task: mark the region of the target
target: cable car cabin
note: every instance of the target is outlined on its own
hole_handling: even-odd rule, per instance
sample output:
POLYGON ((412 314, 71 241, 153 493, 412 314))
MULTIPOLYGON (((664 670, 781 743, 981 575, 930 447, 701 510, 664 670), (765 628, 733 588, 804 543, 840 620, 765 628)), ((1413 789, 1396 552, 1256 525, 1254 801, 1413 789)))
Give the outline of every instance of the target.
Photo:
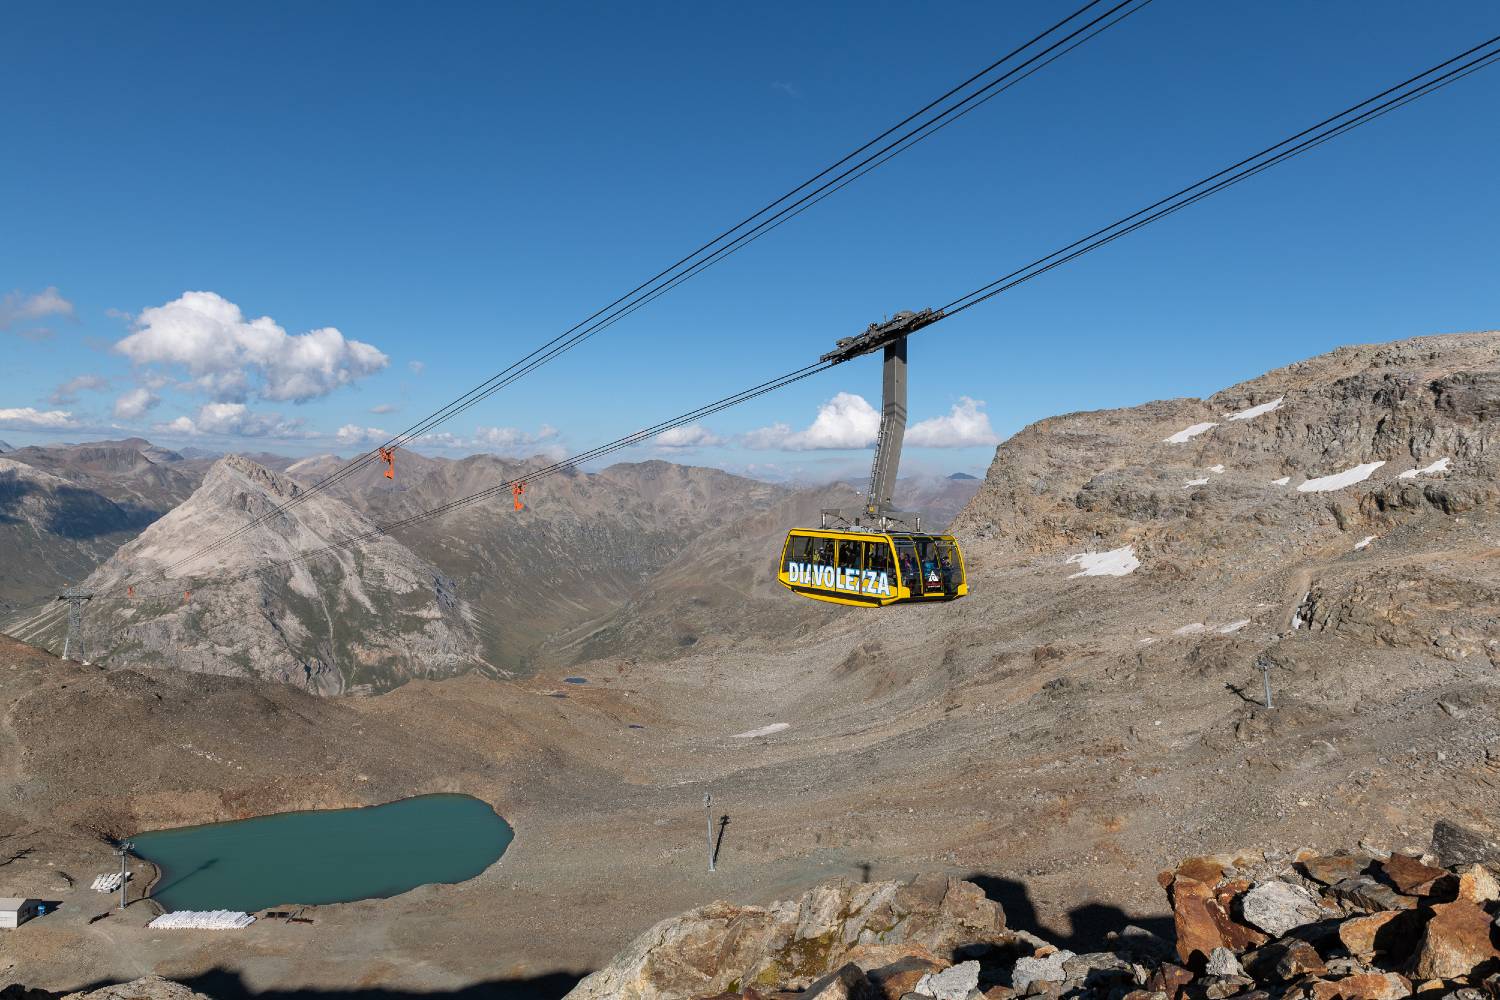
POLYGON ((801 596, 834 603, 868 606, 955 599, 968 594, 962 551, 953 536, 906 532, 875 532, 856 529, 841 530, 795 529, 789 532, 779 564, 778 579, 781 584, 801 596))

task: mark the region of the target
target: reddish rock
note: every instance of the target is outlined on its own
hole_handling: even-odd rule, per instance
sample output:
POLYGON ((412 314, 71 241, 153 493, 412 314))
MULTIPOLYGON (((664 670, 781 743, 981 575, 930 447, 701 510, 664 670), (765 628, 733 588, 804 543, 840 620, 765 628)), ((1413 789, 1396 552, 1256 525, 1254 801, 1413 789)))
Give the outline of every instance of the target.
POLYGON ((1445 870, 1423 864, 1418 858, 1401 854, 1392 854, 1390 858, 1380 864, 1386 877, 1399 892, 1410 895, 1429 895, 1434 882, 1447 874, 1445 870))
POLYGON ((1308 877, 1325 885, 1332 885, 1345 879, 1355 877, 1364 873, 1370 865, 1372 859, 1366 855, 1336 854, 1303 859, 1298 863, 1308 877))
POLYGON ((1177 867, 1176 876, 1190 878, 1214 887, 1224 875, 1225 871, 1224 865, 1219 861, 1211 857, 1197 857, 1184 860, 1177 867))
POLYGON ((1324 974, 1328 969, 1316 949, 1305 941, 1296 940, 1287 944, 1275 967, 1278 975, 1285 982, 1304 975, 1318 976, 1324 974))
POLYGON ((1491 919, 1481 907, 1461 900, 1433 905, 1431 919, 1427 922, 1418 950, 1414 970, 1416 977, 1423 979, 1452 979, 1468 975, 1483 964, 1500 958, 1500 950, 1496 949, 1491 937, 1491 919))
POLYGON ((1412 995, 1412 984, 1404 977, 1396 973, 1370 973, 1350 976, 1334 981, 1319 982, 1313 987, 1313 1000, 1396 1000, 1412 995))
POLYGON ((1365 959, 1380 953, 1399 957, 1408 954, 1416 945, 1420 932, 1419 922, 1410 918, 1409 911, 1383 911, 1365 916, 1352 917, 1342 922, 1338 930, 1340 941, 1352 955, 1365 959))
POLYGON ((1500 899, 1500 883, 1485 867, 1478 865, 1473 865, 1460 874, 1457 895, 1457 899, 1478 905, 1500 899))
POLYGON ((1202 882, 1179 875, 1173 882, 1171 895, 1172 899, 1178 958, 1187 963, 1196 955, 1204 962, 1216 947, 1225 946, 1214 911, 1221 909, 1210 887, 1202 882))
POLYGON ((1008 987, 1001 985, 997 985, 991 987, 983 992, 983 997, 987 1000, 1011 1000, 1015 995, 1015 991, 1008 987))
POLYGON ((1146 993, 1164 993, 1169 1000, 1176 1000, 1183 988, 1193 981, 1194 974, 1187 969, 1177 965, 1166 963, 1159 967, 1146 982, 1146 993))
POLYGON ((873 996, 882 1000, 897 1000, 904 995, 912 992, 924 975, 942 971, 950 964, 938 960, 928 952, 926 956, 912 954, 904 956, 873 969, 867 964, 873 956, 870 952, 887 946, 874 945, 855 950, 851 955, 851 959, 866 970, 867 976, 874 990, 873 996), (869 949, 863 956, 856 953, 869 949))

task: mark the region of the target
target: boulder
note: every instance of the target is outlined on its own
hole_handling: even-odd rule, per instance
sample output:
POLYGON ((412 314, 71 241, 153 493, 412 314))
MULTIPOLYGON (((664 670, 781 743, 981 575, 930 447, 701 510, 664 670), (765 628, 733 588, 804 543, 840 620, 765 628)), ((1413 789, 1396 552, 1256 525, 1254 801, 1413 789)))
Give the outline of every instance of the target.
POLYGON ((1246 922, 1274 936, 1281 936, 1294 928, 1320 919, 1324 914, 1314 897, 1304 889, 1286 882, 1273 880, 1257 884, 1241 898, 1241 912, 1246 922))
POLYGON ((876 994, 872 986, 861 969, 852 963, 848 963, 832 973, 815 982, 804 992, 798 995, 800 1000, 875 1000, 876 994))
POLYGON ((1237 952, 1264 942, 1265 937, 1259 932, 1233 920, 1212 887, 1205 883, 1183 876, 1177 876, 1171 886, 1177 957, 1185 964, 1201 965, 1216 947, 1227 947, 1237 952))
POLYGON ((1460 873, 1457 895, 1458 900, 1478 904, 1500 900, 1500 885, 1493 874, 1481 865, 1475 864, 1460 873))
POLYGON ((1214 949, 1208 958, 1205 970, 1207 975, 1222 977, 1239 977, 1244 975, 1244 969, 1233 951, 1227 948, 1221 947, 1214 949))
MULTIPOLYGON (((609 964, 582 980, 567 996, 573 1000, 658 1000, 702 996, 752 987, 764 991, 805 989, 856 960, 858 948, 883 945, 922 949, 921 953, 947 957, 962 947, 999 944, 1009 940, 1003 910, 972 883, 931 874, 908 882, 851 883, 841 879, 820 883, 796 899, 761 907, 715 902, 662 921, 639 936, 609 964)), ((865 951, 866 961, 879 961, 865 951)))
POLYGON ((1399 892, 1410 895, 1429 895, 1433 883, 1448 874, 1444 869, 1425 865, 1418 858, 1402 854, 1393 854, 1380 865, 1386 877, 1399 892))
POLYGON ((937 1000, 966 1000, 977 987, 980 966, 977 961, 970 960, 951 967, 943 971, 926 975, 916 985, 914 992, 926 997, 931 997, 937 1000))
POLYGON ((1367 855, 1338 853, 1330 856, 1316 856, 1302 860, 1299 865, 1302 870, 1310 879, 1330 886, 1340 881, 1365 874, 1373 860, 1367 855))
POLYGON ((1500 958, 1500 951, 1495 948, 1491 936, 1491 918, 1482 908, 1468 901, 1434 904, 1417 951, 1414 973, 1419 979, 1451 979, 1468 975, 1481 965, 1500 958))
POLYGON ((1328 894, 1347 905, 1371 912, 1376 911, 1409 909, 1418 905, 1415 898, 1400 894, 1390 887, 1366 876, 1355 876, 1341 881, 1330 887, 1328 894))
POLYGON ((65 1000, 209 1000, 206 996, 178 983, 153 975, 125 983, 106 986, 92 990, 68 994, 65 1000))
POLYGON ((1305 941, 1293 940, 1287 944, 1274 966, 1278 977, 1284 981, 1289 981, 1305 975, 1318 976, 1324 974, 1328 969, 1316 949, 1305 941))
POLYGON ((850 960, 864 969, 877 997, 883 1000, 897 1000, 904 995, 913 991, 918 983, 929 974, 943 971, 949 964, 938 960, 925 950, 897 956, 888 953, 899 950, 891 946, 876 945, 857 948, 850 954, 850 960), (887 953, 876 958, 881 951, 887 953))
POLYGON ((1471 864, 1483 864, 1492 868, 1500 866, 1500 839, 1487 833, 1459 823, 1449 818, 1435 822, 1432 837, 1431 852, 1442 866, 1450 868, 1471 864))
POLYGON ((1164 996, 1169 1000, 1176 1000, 1184 988, 1194 980, 1194 974, 1187 969, 1170 963, 1165 963, 1154 972, 1146 983, 1146 990, 1164 996))
POLYGON ((1076 955, 1064 962, 1065 984, 1070 987, 1075 985, 1086 990, 1096 990, 1105 993, 1118 986, 1135 986, 1136 967, 1124 958, 1110 952, 1094 952, 1076 955))
POLYGON ((1397 973, 1370 973, 1350 976, 1333 981, 1318 982, 1313 990, 1313 1000, 1396 1000, 1412 995, 1412 987, 1409 981, 1397 973))
POLYGON ((1357 957, 1368 959, 1378 954, 1387 954, 1398 958, 1410 953, 1417 943, 1420 932, 1419 922, 1407 918, 1410 911, 1383 911, 1372 914, 1352 917, 1339 924, 1338 936, 1345 949, 1357 957))
POLYGON ((1023 957, 1016 962, 1011 975, 1013 989, 1022 994, 1028 992, 1036 983, 1060 983, 1068 979, 1064 964, 1075 956, 1073 952, 1060 948, 1042 956, 1023 957))

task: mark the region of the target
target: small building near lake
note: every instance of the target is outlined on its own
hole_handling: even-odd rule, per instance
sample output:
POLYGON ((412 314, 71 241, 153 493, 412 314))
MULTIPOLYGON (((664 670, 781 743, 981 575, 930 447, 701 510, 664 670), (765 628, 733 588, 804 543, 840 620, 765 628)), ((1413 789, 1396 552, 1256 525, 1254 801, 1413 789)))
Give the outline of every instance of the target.
POLYGON ((43 902, 37 899, 13 897, 0 897, 0 929, 15 929, 21 924, 43 913, 43 902))

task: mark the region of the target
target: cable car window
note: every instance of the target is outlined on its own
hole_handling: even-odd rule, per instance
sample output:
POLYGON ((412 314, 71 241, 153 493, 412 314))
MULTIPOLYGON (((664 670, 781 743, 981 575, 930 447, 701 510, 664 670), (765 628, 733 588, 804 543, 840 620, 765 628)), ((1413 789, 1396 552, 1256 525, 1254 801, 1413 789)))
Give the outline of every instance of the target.
POLYGON ((809 560, 812 564, 832 566, 834 562, 834 540, 825 538, 813 539, 814 543, 809 560))
POLYGON ((936 540, 929 538, 918 540, 918 550, 924 590, 931 592, 943 589, 943 576, 941 556, 936 540))
POLYGON ((838 565, 840 569, 862 570, 863 566, 862 560, 864 543, 862 541, 840 540, 838 544, 838 565))
POLYGON ((951 597, 955 595, 957 584, 961 578, 961 573, 959 561, 955 553, 953 542, 945 540, 937 540, 936 545, 941 586, 944 593, 951 597))
POLYGON ((783 570, 786 571, 792 562, 803 563, 813 562, 812 557, 817 539, 805 536, 792 536, 788 541, 783 562, 783 570))
POLYGON ((920 580, 917 569, 916 548, 909 539, 897 539, 896 544, 902 584, 914 593, 920 593, 920 580))
POLYGON ((962 566, 953 542, 948 540, 939 540, 938 547, 942 564, 947 567, 956 580, 962 576, 962 566))
POLYGON ((865 542, 865 569, 889 576, 893 575, 892 557, 889 543, 884 540, 865 542))

